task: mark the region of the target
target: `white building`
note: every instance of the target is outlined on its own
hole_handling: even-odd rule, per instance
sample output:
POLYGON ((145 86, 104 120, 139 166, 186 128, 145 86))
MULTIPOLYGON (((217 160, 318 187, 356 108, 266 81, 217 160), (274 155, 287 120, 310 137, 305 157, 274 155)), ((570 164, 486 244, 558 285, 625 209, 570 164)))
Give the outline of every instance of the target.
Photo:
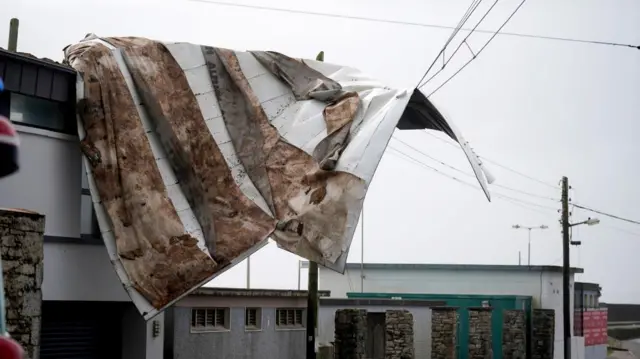
MULTIPOLYGON (((563 307, 562 268, 557 266, 474 265, 418 264, 381 264, 365 263, 361 268, 361 264, 349 263, 344 275, 322 267, 319 270, 319 289, 331 291, 331 297, 346 298, 348 293, 386 293, 402 299, 402 294, 502 295, 525 296, 531 297, 533 308, 555 309, 555 342, 554 359, 563 359, 563 307)), ((583 338, 575 337, 573 341, 572 356, 576 358, 584 358, 584 345, 583 338)), ((571 268, 571 307, 573 308, 573 292, 574 274, 584 272, 579 268, 571 268)), ((309 266, 305 261, 303 267, 309 266)), ((573 329, 573 314, 571 318, 573 329)))
MULTIPOLYGON (((0 77, 4 80, 5 90, 0 96, 0 114, 9 117, 19 133, 21 143, 19 157, 20 169, 16 174, 0 180, 0 207, 29 209, 45 215, 43 306, 41 345, 41 359, 75 357, 92 358, 106 355, 111 358, 140 359, 162 358, 163 337, 152 337, 152 323, 146 323, 132 304, 116 274, 94 223, 91 201, 82 165, 81 154, 75 127, 75 87, 76 73, 72 69, 53 63, 32 58, 0 49, 0 77)), ((162 325, 163 315, 156 318, 162 325)))

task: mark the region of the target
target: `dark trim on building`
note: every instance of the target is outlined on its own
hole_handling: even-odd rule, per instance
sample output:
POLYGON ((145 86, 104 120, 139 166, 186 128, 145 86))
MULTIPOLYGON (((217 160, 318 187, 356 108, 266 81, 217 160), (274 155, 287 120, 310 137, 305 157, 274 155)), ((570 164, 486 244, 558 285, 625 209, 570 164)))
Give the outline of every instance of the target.
POLYGON ((320 298, 320 306, 336 306, 341 307, 364 306, 409 307, 437 307, 446 306, 446 301, 418 300, 406 300, 384 299, 372 299, 350 298, 320 298))
POLYGON ((26 122, 17 122, 23 125, 63 133, 73 134, 77 133, 75 116, 76 80, 76 71, 70 67, 47 60, 38 59, 32 56, 0 49, 0 76, 4 81, 4 91, 0 103, 0 113, 10 118, 11 94, 21 95, 34 99, 45 100, 58 104, 60 112, 64 119, 63 128, 50 128, 40 125, 36 125, 26 122))
POLYGON ((577 282, 575 284, 575 289, 577 290, 598 292, 599 295, 602 289, 599 284, 595 283, 577 282))
MULTIPOLYGON (((364 270, 445 270, 468 271, 483 271, 538 272, 551 272, 562 273, 562 266, 543 265, 539 266, 513 265, 491 265, 469 264, 432 264, 388 263, 364 263, 362 266, 364 270)), ((345 269, 355 271, 361 269, 361 263, 347 263, 345 269)), ((583 268, 571 268, 571 274, 584 273, 583 268)), ((301 268, 308 268, 308 261, 304 261, 301 268)))
MULTIPOLYGON (((253 289, 231 288, 216 288, 202 287, 189 294, 189 296, 204 296, 227 297, 294 297, 307 298, 307 291, 303 290, 286 290, 264 289, 253 289)), ((319 290, 318 293, 319 297, 326 297, 330 296, 330 291, 319 290)))
POLYGON ((88 195, 90 196, 91 194, 90 189, 86 188, 82 188, 81 194, 84 195, 88 195))
POLYGON ((102 239, 91 235, 82 234, 80 238, 60 236, 56 236, 44 235, 44 243, 55 243, 76 244, 101 245, 105 244, 102 239))

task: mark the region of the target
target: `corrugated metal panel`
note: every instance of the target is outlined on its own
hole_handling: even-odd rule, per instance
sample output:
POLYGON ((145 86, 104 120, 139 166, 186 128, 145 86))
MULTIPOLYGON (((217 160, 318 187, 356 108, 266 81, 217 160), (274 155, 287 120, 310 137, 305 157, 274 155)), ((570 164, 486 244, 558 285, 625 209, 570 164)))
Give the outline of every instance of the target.
POLYGON ((88 319, 83 320, 63 321, 46 321, 42 322, 40 359, 91 359, 95 358, 96 344, 98 340, 97 329, 98 322, 88 319))

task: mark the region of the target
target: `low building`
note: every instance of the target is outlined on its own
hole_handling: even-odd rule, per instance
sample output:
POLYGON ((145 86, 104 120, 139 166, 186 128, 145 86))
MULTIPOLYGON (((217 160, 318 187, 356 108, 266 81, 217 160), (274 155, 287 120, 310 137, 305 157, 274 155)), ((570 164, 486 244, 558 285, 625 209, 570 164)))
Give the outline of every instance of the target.
MULTIPOLYGON (((362 297, 375 298, 436 300, 440 298, 449 298, 448 305, 462 305, 451 302, 452 298, 461 297, 471 300, 464 306, 482 305, 482 300, 501 304, 503 300, 514 302, 508 306, 528 305, 532 308, 554 309, 555 313, 554 344, 554 359, 563 358, 563 307, 562 268, 558 266, 473 265, 421 264, 385 264, 371 263, 357 264, 353 263, 347 265, 344 275, 321 267, 319 271, 319 289, 330 291, 333 298, 362 297)), ((581 268, 571 268, 571 298, 573 303, 573 286, 575 273, 584 273, 581 268)), ((582 338, 575 338, 573 344, 578 354, 579 347, 584 346, 582 338)), ((302 268, 309 266, 305 261, 302 268)), ((571 319, 573 325, 573 315, 571 319)))
POLYGON ((608 336, 607 331, 607 319, 608 313, 607 309, 600 306, 599 299, 601 295, 602 288, 596 283, 575 282, 574 303, 575 305, 574 336, 584 338, 584 355, 585 359, 600 359, 606 357, 607 353, 608 336))
MULTIPOLYGON (((245 359, 264 358, 295 359, 304 358, 306 351, 307 291, 281 290, 200 288, 165 311, 164 338, 164 359, 245 359)), ((329 297, 329 292, 319 292, 320 297, 329 297)), ((123 359, 138 359, 134 355, 123 359)))

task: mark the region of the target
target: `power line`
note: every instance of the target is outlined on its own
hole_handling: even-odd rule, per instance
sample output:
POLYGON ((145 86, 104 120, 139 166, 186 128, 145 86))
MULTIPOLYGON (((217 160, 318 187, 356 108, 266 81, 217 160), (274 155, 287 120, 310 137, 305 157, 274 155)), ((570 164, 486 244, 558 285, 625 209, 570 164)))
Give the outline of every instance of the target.
MULTIPOLYGON (((444 53, 447 47, 453 39, 475 11, 482 1, 483 0, 474 0, 470 6, 466 11, 459 23, 454 30, 440 51, 431 64, 417 83, 416 87, 419 88, 421 83, 433 67, 441 55, 443 58, 443 65, 442 70, 447 65, 444 62, 445 55, 444 53)), ((496 0, 491 8, 498 2, 496 0)), ((436 74, 440 72, 440 69, 436 74)))
POLYGON ((640 221, 633 220, 625 218, 605 212, 577 204, 573 204, 574 206, 575 207, 592 212, 612 218, 631 223, 640 225, 640 221))
MULTIPOLYGON (((453 180, 477 190, 481 190, 479 187, 465 181, 456 177, 441 171, 433 167, 428 165, 421 161, 397 149, 390 145, 389 144, 388 148, 393 151, 397 152, 408 159, 421 166, 425 168, 438 173, 453 180)), ((557 209, 555 208, 539 204, 516 198, 505 195, 501 193, 494 193, 494 197, 495 196, 502 199, 506 199, 510 200, 510 202, 514 201, 526 205, 533 206, 546 209, 550 209, 556 211, 557 209)))
MULTIPOLYGON (((535 178, 513 169, 507 166, 500 164, 496 161, 483 156, 478 156, 483 160, 491 163, 497 166, 516 174, 533 181, 551 188, 558 190, 560 188, 556 185, 553 185, 544 181, 535 178)), ((421 132, 434 138, 453 147, 459 148, 459 144, 448 141, 433 134, 425 130, 421 132)))
MULTIPOLYGON (((456 29, 456 27, 452 26, 423 23, 375 18, 316 12, 272 7, 244 4, 237 4, 212 0, 186 0, 192 2, 196 2, 214 5, 262 10, 298 14, 353 20, 383 23, 429 28, 446 29, 456 29)), ((507 36, 542 39, 556 41, 560 41, 599 45, 604 45, 622 47, 626 47, 640 49, 640 46, 621 43, 600 41, 577 39, 561 37, 547 36, 508 32, 501 32, 500 35, 507 36)), ((479 33, 489 33, 493 35, 494 31, 488 30, 475 30, 479 33)), ((460 28, 461 31, 471 31, 471 29, 465 28, 460 28)))
MULTIPOLYGON (((419 83, 417 87, 420 88, 427 84, 429 82, 442 71, 444 70, 446 66, 457 53, 464 43, 465 43, 474 57, 476 56, 471 49, 466 41, 477 29, 477 28, 484 20, 497 4, 499 0, 495 0, 488 10, 484 14, 476 24, 466 36, 460 43, 454 52, 450 55, 448 60, 445 61, 444 57, 444 48, 442 52, 443 60, 443 64, 442 68, 438 71, 426 81, 424 83, 420 83, 426 76, 431 67, 427 71, 419 83)), ((434 65, 437 59, 437 57, 434 61, 434 65)))
MULTIPOLYGON (((391 138, 397 141, 416 152, 432 160, 441 164, 442 165, 455 171, 471 177, 475 177, 475 175, 462 170, 458 168, 448 164, 443 161, 429 155, 420 150, 404 141, 396 137, 391 138)), ((550 200, 555 202, 559 202, 559 199, 540 195, 525 191, 513 188, 499 184, 491 184, 491 186, 502 188, 511 191, 537 198, 541 199, 550 200)))
POLYGON ((482 52, 492 41, 502 29, 512 18, 524 4, 527 0, 522 0, 519 4, 500 27, 493 34, 489 39, 472 58, 468 61, 457 71, 434 90, 428 95, 426 97, 428 98, 448 83, 458 74, 469 64, 479 56, 482 52))

